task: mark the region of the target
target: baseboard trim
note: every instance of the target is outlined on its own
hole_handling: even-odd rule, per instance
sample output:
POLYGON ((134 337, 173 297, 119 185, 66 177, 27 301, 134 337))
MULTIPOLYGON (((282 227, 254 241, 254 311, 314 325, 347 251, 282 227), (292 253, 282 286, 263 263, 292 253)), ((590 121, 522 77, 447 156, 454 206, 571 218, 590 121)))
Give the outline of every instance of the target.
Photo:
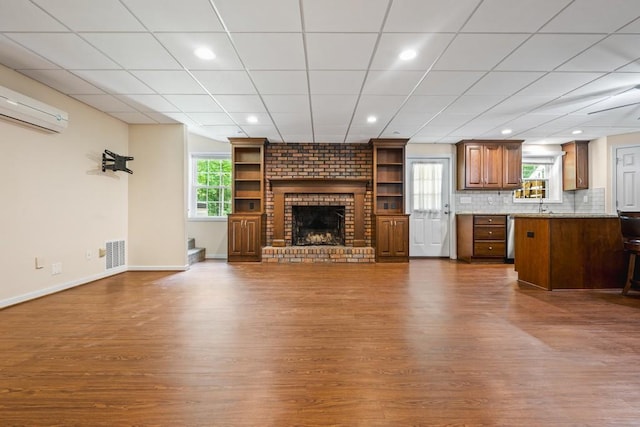
POLYGON ((227 258, 227 254, 207 254, 205 258, 206 259, 222 259, 226 260, 227 258))
POLYGON ((189 269, 189 264, 179 266, 128 266, 128 271, 185 271, 189 269))
POLYGON ((128 271, 126 266, 122 266, 98 274, 67 282, 21 295, 2 300, 0 300, 0 309, 43 297, 75 287, 79 286, 98 280, 118 274, 128 271))

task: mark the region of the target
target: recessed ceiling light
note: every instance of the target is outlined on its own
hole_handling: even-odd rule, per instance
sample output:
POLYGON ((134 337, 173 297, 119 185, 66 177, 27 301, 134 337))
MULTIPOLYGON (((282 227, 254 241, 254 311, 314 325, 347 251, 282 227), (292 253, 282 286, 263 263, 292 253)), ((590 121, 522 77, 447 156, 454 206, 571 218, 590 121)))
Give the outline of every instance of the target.
POLYGON ((373 116, 368 116, 367 118, 367 122, 370 123, 375 123, 377 121, 377 117, 373 116))
POLYGON ((578 129, 571 132, 573 133, 571 134, 576 135, 580 134, 584 131, 578 129))
POLYGON ((510 129, 503 129, 501 132, 502 135, 508 135, 512 133, 512 130, 510 129))
POLYGON ((407 50, 402 51, 399 56, 400 59, 403 60, 409 60, 413 59, 417 56, 417 52, 415 50, 411 49, 407 49, 407 50))
POLYGON ((199 58, 205 60, 211 60, 215 58, 216 57, 215 53, 208 48, 206 47, 200 47, 194 50, 194 54, 199 58))
POLYGON ((248 116, 247 118, 247 122, 253 124, 258 123, 258 118, 255 116, 248 116))

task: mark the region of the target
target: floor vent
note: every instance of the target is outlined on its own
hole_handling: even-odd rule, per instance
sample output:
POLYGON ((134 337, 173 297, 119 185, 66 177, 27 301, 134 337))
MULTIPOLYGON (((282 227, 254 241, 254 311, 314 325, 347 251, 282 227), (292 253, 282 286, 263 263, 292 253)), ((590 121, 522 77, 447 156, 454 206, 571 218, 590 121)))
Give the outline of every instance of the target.
POLYGON ((106 242, 106 269, 110 269, 118 267, 125 265, 125 240, 118 240, 114 241, 106 242))

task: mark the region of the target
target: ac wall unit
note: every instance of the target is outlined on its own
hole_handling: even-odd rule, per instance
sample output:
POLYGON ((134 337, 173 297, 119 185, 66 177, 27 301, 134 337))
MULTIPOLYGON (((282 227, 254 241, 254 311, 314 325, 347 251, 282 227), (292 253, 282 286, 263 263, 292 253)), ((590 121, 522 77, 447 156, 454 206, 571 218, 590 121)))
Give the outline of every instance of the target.
POLYGON ((66 128, 68 124, 68 113, 44 103, 4 87, 0 85, 0 118, 32 126, 52 132, 60 132, 66 128))

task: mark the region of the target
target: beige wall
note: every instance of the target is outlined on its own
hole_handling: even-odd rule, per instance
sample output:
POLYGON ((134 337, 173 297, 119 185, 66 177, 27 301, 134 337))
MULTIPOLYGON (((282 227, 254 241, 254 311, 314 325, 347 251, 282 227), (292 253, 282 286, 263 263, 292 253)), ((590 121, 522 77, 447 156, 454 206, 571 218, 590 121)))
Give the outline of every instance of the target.
POLYGON ((179 270, 188 268, 186 242, 186 127, 180 123, 175 125, 131 125, 129 133, 130 154, 136 158, 132 166, 134 172, 129 181, 129 239, 130 239, 128 264, 130 270, 179 270))
POLYGON ((106 149, 123 154, 128 152, 128 125, 0 65, 0 85, 69 112, 69 127, 60 134, 47 133, 0 120, 0 198, 2 206, 0 210, 0 269, 2 276, 0 283, 0 307, 13 304, 103 277, 118 271, 105 272, 105 258, 98 257, 98 251, 108 240, 127 239, 127 198, 129 175, 125 173, 101 173, 101 153, 106 149), (62 274, 52 275, 52 263, 61 263, 62 274), (35 269, 35 257, 41 257, 43 269, 35 269))
MULTIPOLYGON (((188 219, 187 224, 187 236, 195 238, 197 247, 205 248, 207 258, 220 259, 226 259, 227 255, 227 223, 226 219, 221 220, 201 219, 188 219)), ((196 134, 188 134, 188 149, 189 153, 231 153, 229 142, 216 141, 196 134)))

